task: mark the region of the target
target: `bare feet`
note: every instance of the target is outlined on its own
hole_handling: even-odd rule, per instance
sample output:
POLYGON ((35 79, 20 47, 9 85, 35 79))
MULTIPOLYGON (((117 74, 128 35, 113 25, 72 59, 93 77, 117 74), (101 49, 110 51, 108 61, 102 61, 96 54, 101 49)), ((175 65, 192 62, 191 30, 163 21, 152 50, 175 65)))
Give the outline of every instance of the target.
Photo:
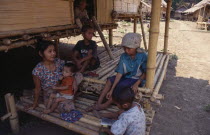
POLYGON ((42 112, 46 114, 53 112, 49 109, 47 109, 42 112))
POLYGON ((98 111, 105 109, 105 108, 102 107, 96 104, 91 106, 90 106, 85 109, 86 112, 91 112, 95 110, 98 111))

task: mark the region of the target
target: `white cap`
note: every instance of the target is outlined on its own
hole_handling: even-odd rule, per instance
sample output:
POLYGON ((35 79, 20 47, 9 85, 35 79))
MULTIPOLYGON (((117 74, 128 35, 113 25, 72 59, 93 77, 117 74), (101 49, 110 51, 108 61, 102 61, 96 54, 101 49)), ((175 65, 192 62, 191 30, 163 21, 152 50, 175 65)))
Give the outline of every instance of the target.
POLYGON ((129 48, 139 48, 141 44, 141 35, 136 33, 128 33, 123 37, 121 45, 129 48))

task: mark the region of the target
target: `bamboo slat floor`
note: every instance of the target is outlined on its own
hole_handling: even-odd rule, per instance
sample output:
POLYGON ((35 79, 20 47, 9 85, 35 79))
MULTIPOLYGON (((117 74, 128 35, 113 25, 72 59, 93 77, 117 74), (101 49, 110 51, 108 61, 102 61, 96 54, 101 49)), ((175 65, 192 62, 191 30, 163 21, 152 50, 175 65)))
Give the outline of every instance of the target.
MULTIPOLYGON (((29 104, 33 103, 32 95, 21 97, 21 100, 17 102, 16 107, 20 110, 35 116, 63 127, 81 134, 88 135, 90 134, 93 135, 99 134, 100 126, 101 128, 100 120, 95 113, 91 112, 86 112, 85 109, 93 105, 97 100, 103 87, 104 87, 106 78, 115 74, 114 70, 118 63, 120 56, 123 52, 123 48, 114 46, 111 49, 115 60, 110 60, 110 59, 106 51, 101 50, 98 54, 101 61, 101 66, 93 72, 99 73, 99 77, 86 77, 81 86, 80 89, 83 94, 75 99, 75 103, 76 109, 83 113, 83 117, 78 121, 74 123, 69 123, 61 119, 59 113, 55 112, 48 114, 43 114, 44 105, 40 104, 35 110, 26 110, 23 108, 29 104)), ((154 93, 152 89, 149 93, 143 93, 141 100, 135 100, 142 104, 144 111, 146 115, 146 134, 149 135, 150 130, 155 113, 150 104, 151 100, 158 102, 161 96, 158 92, 161 85, 166 72, 167 64, 168 66, 169 55, 165 55, 162 53, 157 53, 156 63, 156 71, 154 83, 155 87, 154 88, 154 93)), ((99 113, 103 113, 114 112, 118 111, 118 109, 115 105, 111 105, 110 107, 105 110, 99 111, 99 113)))

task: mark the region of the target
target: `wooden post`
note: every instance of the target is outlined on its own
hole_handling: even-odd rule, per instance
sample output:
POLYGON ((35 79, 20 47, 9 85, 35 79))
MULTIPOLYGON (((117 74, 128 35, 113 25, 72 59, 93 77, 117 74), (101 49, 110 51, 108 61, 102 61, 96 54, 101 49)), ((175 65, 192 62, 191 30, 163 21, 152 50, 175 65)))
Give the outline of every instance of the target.
POLYGON ((113 44, 113 29, 109 29, 109 46, 112 46, 113 44))
POLYGON ((147 46, 145 34, 144 30, 143 21, 143 16, 141 8, 142 10, 142 3, 140 3, 140 9, 139 13, 140 11, 140 16, 139 21, 140 19, 141 28, 143 39, 145 50, 146 52, 147 50, 147 46))
POLYGON ((93 23, 95 26, 101 38, 101 40, 102 40, 106 50, 108 53, 111 59, 114 59, 113 55, 109 46, 108 45, 106 40, 99 25, 98 24, 95 17, 93 15, 92 19, 93 23))
POLYGON ((168 50, 168 44, 169 30, 170 16, 172 1, 173 0, 168 0, 167 4, 166 15, 165 30, 164 45, 164 54, 167 54, 168 50))
POLYGON ((11 115, 9 118, 10 123, 12 132, 15 134, 18 134, 19 130, 19 122, 16 108, 15 104, 14 95, 12 95, 9 93, 5 95, 5 100, 7 108, 7 112, 12 114, 11 115))
POLYGON ((150 30, 149 41, 148 58, 147 67, 146 80, 146 88, 148 88, 152 90, 154 86, 154 80, 156 65, 156 61, 157 47, 159 32, 160 19, 161 5, 161 0, 152 0, 152 8, 151 15, 150 30))
POLYGON ((134 25, 133 30, 134 28, 134 33, 138 32, 137 31, 137 20, 138 19, 134 18, 134 25))
POLYGON ((205 14, 206 6, 205 6, 203 11, 203 15, 202 22, 203 22, 205 18, 205 14))
POLYGON ((146 39, 144 29, 142 15, 140 18, 141 27, 143 39, 145 51, 149 50, 147 48, 147 46, 146 39))

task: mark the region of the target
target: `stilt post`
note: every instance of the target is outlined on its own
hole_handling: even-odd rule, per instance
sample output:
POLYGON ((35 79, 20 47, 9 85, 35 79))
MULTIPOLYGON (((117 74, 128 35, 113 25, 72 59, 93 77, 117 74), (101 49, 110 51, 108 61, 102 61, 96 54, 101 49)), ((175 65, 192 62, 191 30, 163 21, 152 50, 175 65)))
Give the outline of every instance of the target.
POLYGON ((156 65, 156 60, 157 48, 159 32, 160 19, 161 5, 161 0, 152 0, 152 8, 151 15, 150 30, 149 41, 148 58, 147 67, 146 80, 146 88, 153 89, 154 85, 154 80, 156 65))
POLYGON ((134 26, 133 30, 134 28, 134 33, 138 32, 137 31, 137 18, 134 18, 134 26))
POLYGON ((113 44, 113 29, 109 29, 109 46, 112 46, 113 44))
POLYGON ((142 10, 142 3, 140 3, 140 9, 139 13, 140 11, 140 16, 139 21, 140 19, 141 28, 143 39, 145 50, 146 52, 148 50, 147 47, 146 39, 144 30, 143 21, 143 16, 141 8, 142 10))
POLYGON ((8 114, 9 113, 11 113, 11 116, 9 118, 10 123, 12 132, 15 134, 18 134, 19 132, 19 123, 18 116, 15 104, 14 95, 12 95, 9 93, 5 95, 5 100, 8 114))
POLYGON ((167 54, 168 50, 168 43, 169 33, 169 29, 170 15, 171 10, 172 0, 168 0, 167 5, 166 16, 165 29, 164 44, 164 54, 167 54))

